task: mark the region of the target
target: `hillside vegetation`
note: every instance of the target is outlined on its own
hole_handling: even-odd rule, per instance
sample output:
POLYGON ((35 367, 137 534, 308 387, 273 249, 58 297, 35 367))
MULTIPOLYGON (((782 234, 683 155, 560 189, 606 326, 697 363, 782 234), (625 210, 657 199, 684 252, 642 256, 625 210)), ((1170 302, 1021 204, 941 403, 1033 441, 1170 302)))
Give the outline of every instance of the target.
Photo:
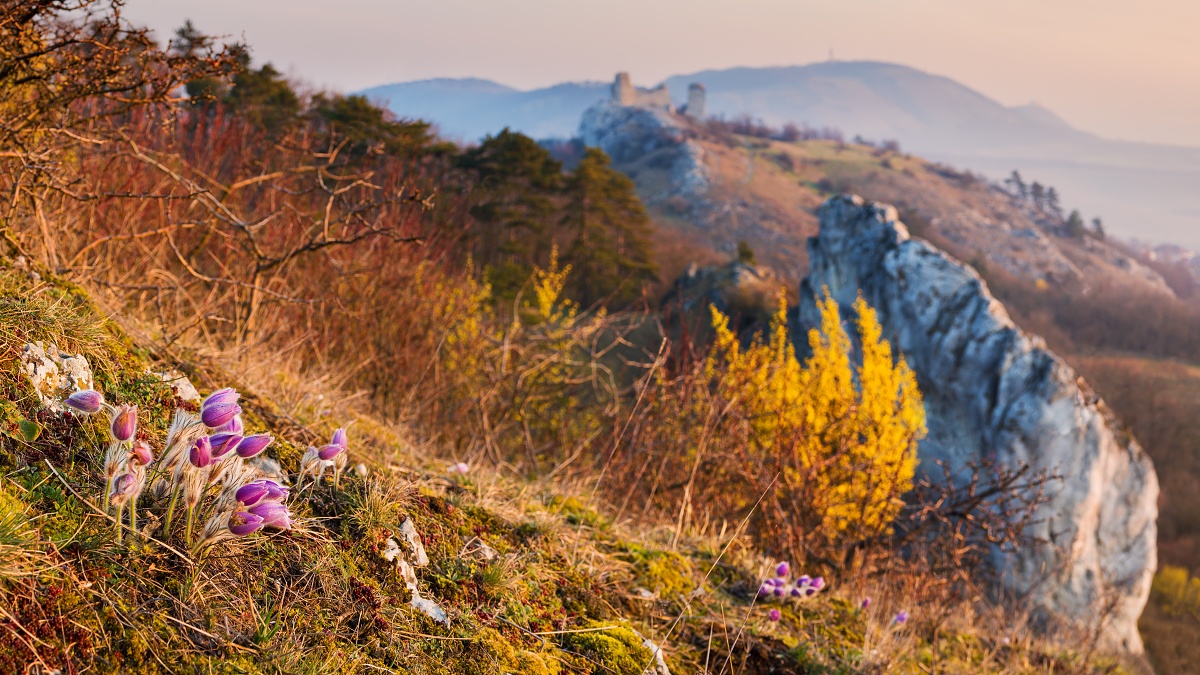
POLYGON ((914 447, 923 432, 920 392, 864 305, 857 326, 842 327, 831 305, 804 358, 791 348, 782 307, 771 330, 743 344, 719 312, 708 315, 716 345, 663 339, 649 288, 656 267, 649 220, 630 183, 596 150, 567 172, 529 139, 509 134, 465 150, 438 140, 424 123, 396 120, 358 96, 300 95, 270 65, 255 65, 243 47, 219 48, 189 25, 165 51, 102 3, 88 3, 90 23, 74 23, 75 2, 3 10, 0 59, 0 186, 5 190, 0 275, 0 668, 17 672, 375 672, 451 673, 838 672, 1120 672, 1124 666, 1094 650, 1096 635, 1044 632, 1015 601, 990 597, 971 573, 984 551, 976 528, 991 506, 950 485, 913 481, 914 447))

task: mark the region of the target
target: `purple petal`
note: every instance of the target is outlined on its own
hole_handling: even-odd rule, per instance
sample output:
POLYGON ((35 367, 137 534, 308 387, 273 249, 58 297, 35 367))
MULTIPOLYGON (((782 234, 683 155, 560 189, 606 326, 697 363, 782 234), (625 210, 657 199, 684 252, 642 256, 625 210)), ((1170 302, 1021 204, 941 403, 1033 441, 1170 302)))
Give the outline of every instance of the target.
POLYGON ((819 590, 811 586, 807 586, 804 590, 805 597, 811 597, 817 593, 819 590))
POLYGON ((796 587, 792 587, 790 593, 791 597, 801 597, 803 592, 801 588, 796 587))
POLYGON ((342 446, 330 444, 322 447, 318 452, 318 457, 322 460, 328 460, 332 459, 346 450, 342 446))
POLYGON ((220 427, 228 423, 241 412, 240 406, 235 403, 217 403, 202 408, 201 415, 202 422, 210 428, 215 429, 220 427))
POLYGON ((212 393, 202 401, 202 408, 206 408, 213 405, 232 404, 236 404, 240 397, 237 391, 232 388, 223 388, 212 393))
POLYGON ((118 409, 111 422, 111 431, 114 438, 118 441, 125 442, 131 440, 136 433, 137 419, 137 406, 123 405, 118 409))
POLYGON ((230 532, 236 536, 246 536, 255 532, 263 527, 263 519, 257 515, 243 511, 236 511, 230 518, 228 528, 230 532))
POLYGON ((758 591, 758 596, 766 596, 771 594, 774 588, 771 584, 763 583, 760 587, 758 591))
POLYGON ((784 595, 784 591, 783 587, 779 586, 775 586, 773 589, 773 594, 776 596, 781 597, 784 595))
POLYGON ((290 514, 285 505, 275 502, 262 502, 251 508, 249 512, 260 517, 264 526, 280 529, 290 529, 291 525, 290 514))
POLYGON ((111 496, 120 496, 132 494, 136 483, 135 477, 131 474, 126 473, 119 475, 114 481, 111 496))
POLYGON ((261 482, 256 481, 243 486, 236 491, 235 496, 238 502, 245 506, 252 506, 262 500, 268 493, 267 487, 261 482))
POLYGON ((211 435, 210 439, 212 450, 212 454, 214 458, 219 458, 238 447, 243 438, 240 435, 226 432, 222 432, 211 435))
POLYGON ((281 501, 287 498, 289 493, 287 487, 281 486, 270 480, 264 480, 263 483, 265 483, 268 491, 264 501, 281 501))
POLYGON ((273 437, 269 434, 256 434, 243 438, 236 448, 237 454, 244 458, 250 458, 255 456, 261 452, 273 442, 273 437))
POLYGON ((136 441, 133 445, 130 454, 130 456, 143 466, 148 466, 153 460, 153 456, 149 446, 145 441, 136 441))
POLYGON ((803 575, 796 579, 795 585, 800 586, 806 586, 811 584, 811 578, 807 575, 803 575))
POLYGON ((216 431, 233 433, 241 435, 244 434, 244 425, 241 414, 237 414, 230 421, 215 430, 216 431))
POLYGON ((780 578, 789 576, 790 572, 790 567, 789 563, 785 561, 778 564, 776 568, 776 576, 780 578))
POLYGON ((818 591, 823 589, 826 585, 825 580, 821 577, 816 577, 811 580, 811 585, 814 589, 818 591))
POLYGON ((99 412, 102 409, 104 402, 103 396, 97 391, 93 390, 82 390, 73 393, 65 399, 64 403, 73 408, 81 412, 92 414, 99 412))
POLYGON ((347 433, 344 428, 337 428, 333 434, 330 444, 333 445, 338 445, 344 449, 348 449, 347 433))
POLYGON ((779 609, 774 608, 770 610, 768 616, 770 621, 775 622, 779 621, 781 618, 781 613, 779 609))
POLYGON ((195 441, 189 452, 189 460, 192 465, 198 468, 204 468, 210 465, 213 459, 210 437, 204 436, 195 441))
POLYGON ((870 607, 872 601, 870 597, 864 597, 860 604, 860 608, 864 610, 870 607))
POLYGON ((901 610, 895 617, 894 622, 897 624, 903 624, 909 619, 909 615, 907 611, 901 610))

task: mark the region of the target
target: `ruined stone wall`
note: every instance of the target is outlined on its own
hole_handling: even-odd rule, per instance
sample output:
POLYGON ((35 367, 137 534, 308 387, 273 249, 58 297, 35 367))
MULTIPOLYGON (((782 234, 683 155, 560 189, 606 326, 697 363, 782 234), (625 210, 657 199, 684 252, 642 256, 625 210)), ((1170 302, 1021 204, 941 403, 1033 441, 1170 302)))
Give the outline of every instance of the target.
POLYGON ((626 106, 649 107, 671 110, 672 106, 669 91, 665 83, 650 90, 633 86, 628 72, 621 72, 617 74, 611 89, 613 102, 626 106))
POLYGON ((697 83, 693 83, 689 85, 687 102, 685 112, 690 117, 698 120, 706 118, 706 90, 703 84, 697 83))

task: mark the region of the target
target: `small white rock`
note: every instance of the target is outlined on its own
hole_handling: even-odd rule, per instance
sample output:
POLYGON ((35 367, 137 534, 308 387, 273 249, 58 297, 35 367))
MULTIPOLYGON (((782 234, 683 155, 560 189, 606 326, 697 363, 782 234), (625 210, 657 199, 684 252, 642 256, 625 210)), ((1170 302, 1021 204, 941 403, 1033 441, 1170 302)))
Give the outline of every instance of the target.
POLYGON ((429 560, 418 533, 410 517, 406 519, 399 529, 404 541, 412 555, 412 561, 415 566, 422 567, 429 564, 429 560))

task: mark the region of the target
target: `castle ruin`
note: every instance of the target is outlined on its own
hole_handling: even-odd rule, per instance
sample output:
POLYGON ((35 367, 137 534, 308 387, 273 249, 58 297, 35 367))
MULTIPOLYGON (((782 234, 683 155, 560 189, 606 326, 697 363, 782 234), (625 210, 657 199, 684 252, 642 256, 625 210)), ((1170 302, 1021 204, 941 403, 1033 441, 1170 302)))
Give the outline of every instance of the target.
MULTIPOLYGON (((663 83, 652 89, 647 89, 634 86, 628 72, 618 72, 611 88, 612 102, 619 105, 662 109, 671 112, 676 112, 671 100, 667 85, 663 83)), ((689 86, 688 101, 684 108, 678 111, 695 119, 703 119, 706 113, 705 89, 702 84, 694 83, 689 86)))

